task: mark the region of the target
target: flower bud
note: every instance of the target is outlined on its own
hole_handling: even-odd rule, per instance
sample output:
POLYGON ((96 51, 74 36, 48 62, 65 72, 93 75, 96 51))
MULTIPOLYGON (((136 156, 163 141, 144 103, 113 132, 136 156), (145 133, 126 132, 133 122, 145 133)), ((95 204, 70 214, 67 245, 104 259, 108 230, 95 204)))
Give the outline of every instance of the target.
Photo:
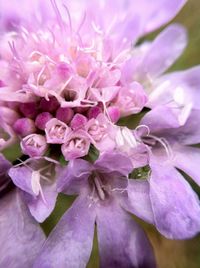
POLYGON ((14 124, 13 128, 16 134, 21 136, 24 137, 35 132, 36 130, 35 126, 34 121, 28 118, 21 118, 17 120, 14 124))
POLYGON ((41 102, 40 100, 40 104, 39 106, 41 110, 47 112, 51 112, 49 113, 56 111, 58 109, 59 105, 59 104, 56 98, 54 97, 50 97, 49 100, 47 100, 44 98, 42 98, 41 102))
POLYGON ((91 107, 88 111, 87 115, 89 119, 96 118, 102 111, 102 109, 98 106, 94 106, 96 107, 91 107))
POLYGON ((84 128, 87 122, 88 121, 86 117, 81 114, 75 114, 70 124, 70 125, 73 130, 81 129, 79 128, 84 128))
POLYGON ((108 106, 107 112, 108 110, 108 114, 112 122, 115 123, 120 119, 120 112, 119 108, 114 106, 110 106, 109 108, 108 106))
POLYGON ((61 147, 62 153, 64 156, 66 161, 67 161, 84 156, 88 154, 89 149, 90 145, 90 141, 88 137, 87 138, 87 133, 81 130, 76 132, 71 132, 66 138, 65 142, 61 147))
POLYGON ((23 153, 28 155, 31 157, 38 157, 44 155, 48 147, 45 137, 41 135, 37 134, 32 134, 30 135, 25 137, 21 142, 21 146, 23 153))
POLYGON ((19 108, 21 112, 24 116, 32 119, 36 117, 37 113, 37 104, 35 103, 21 103, 19 107, 19 108))
POLYGON ((55 118, 54 118, 47 122, 45 129, 46 137, 48 143, 56 144, 60 144, 64 143, 66 135, 69 133, 70 129, 66 124, 59 120, 55 118))
POLYGON ((36 127, 40 129, 41 130, 45 130, 46 123, 54 117, 48 112, 44 112, 40 114, 36 117, 35 123, 36 127))
POLYGON ((56 114, 56 118, 61 121, 62 121, 67 124, 70 122, 74 114, 74 111, 70 108, 67 107, 65 108, 60 107, 57 111, 56 114))

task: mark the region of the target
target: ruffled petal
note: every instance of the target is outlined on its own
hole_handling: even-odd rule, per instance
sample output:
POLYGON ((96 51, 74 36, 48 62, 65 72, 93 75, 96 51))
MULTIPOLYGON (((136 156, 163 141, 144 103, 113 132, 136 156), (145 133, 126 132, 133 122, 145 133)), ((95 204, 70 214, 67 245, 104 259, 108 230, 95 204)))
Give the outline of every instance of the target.
POLYGON ((103 268, 107 267, 111 268, 140 267, 146 267, 150 268, 156 267, 153 253, 152 248, 144 232, 140 228, 126 212, 114 202, 107 207, 99 207, 97 215, 97 231, 99 244, 100 262, 100 267, 103 268))
POLYGON ((154 223, 154 217, 151 205, 150 195, 150 191, 149 182, 145 180, 141 180, 129 179, 127 191, 128 191, 128 197, 123 199, 123 207, 127 210, 133 214, 146 221, 150 223, 154 223))
POLYGON ((162 234, 168 238, 173 239, 183 239, 190 238, 196 235, 200 230, 200 206, 199 202, 198 197, 184 178, 180 174, 176 169, 170 166, 166 163, 159 164, 158 159, 151 160, 151 165, 152 173, 149 181, 150 185, 150 195, 155 222, 157 228, 162 234))
POLYGON ((36 224, 22 200, 18 191, 13 191, 8 194, 0 200, 0 230, 1 228, 0 237, 1 244, 0 257, 0 267, 18 268, 27 267, 32 267, 36 257, 40 250, 45 239, 44 235, 38 224, 36 224))
POLYGON ((85 268, 89 259, 92 248, 94 231, 95 215, 94 210, 92 206, 90 206, 89 199, 85 198, 79 198, 74 202, 72 206, 64 215, 50 235, 45 243, 37 260, 33 268, 61 267, 59 268, 70 267, 74 267, 85 268))

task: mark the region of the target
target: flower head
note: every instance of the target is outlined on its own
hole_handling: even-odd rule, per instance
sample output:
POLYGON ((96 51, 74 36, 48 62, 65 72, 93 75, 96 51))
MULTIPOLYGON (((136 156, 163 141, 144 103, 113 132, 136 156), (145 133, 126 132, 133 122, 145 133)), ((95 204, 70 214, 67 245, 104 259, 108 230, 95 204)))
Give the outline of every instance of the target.
POLYGON ((101 267, 156 267, 150 244, 142 230, 130 217, 127 211, 154 225, 166 237, 174 239, 190 238, 199 232, 200 228, 199 216, 200 208, 197 196, 176 168, 183 170, 199 184, 199 149, 190 146, 199 142, 198 90, 200 69, 196 67, 183 72, 164 74, 167 70, 182 53, 187 43, 187 33, 182 25, 174 24, 169 26, 160 33, 154 41, 138 43, 140 37, 160 27, 174 17, 184 4, 185 0, 156 0, 151 3, 147 0, 125 1, 121 0, 68 1, 66 5, 60 1, 51 0, 50 4, 46 2, 36 1, 32 10, 24 3, 22 10, 17 8, 14 0, 12 7, 5 3, 5 12, 2 17, 0 53, 0 104, 0 148, 4 149, 16 140, 20 142, 21 153, 26 155, 27 159, 9 168, 9 175, 15 185, 19 188, 32 215, 40 222, 44 221, 51 213, 54 208, 58 192, 78 195, 77 199, 49 236, 35 263, 35 268, 42 267, 86 266, 91 251, 95 222, 97 226, 101 267), (187 163, 186 156, 190 158, 192 163, 187 163))

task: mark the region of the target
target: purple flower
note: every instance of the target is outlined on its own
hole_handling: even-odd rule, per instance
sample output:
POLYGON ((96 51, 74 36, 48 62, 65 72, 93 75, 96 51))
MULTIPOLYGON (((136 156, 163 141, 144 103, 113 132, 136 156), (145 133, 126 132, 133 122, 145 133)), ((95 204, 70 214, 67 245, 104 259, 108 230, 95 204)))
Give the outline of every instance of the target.
POLYGON ((1 228, 0 239, 1 243, 0 260, 1 266, 4 267, 32 267, 36 257, 40 250, 45 239, 44 235, 38 224, 34 221, 27 208, 21 194, 20 190, 13 189, 9 188, 10 182, 7 172, 11 165, 1 154, 0 159, 1 159, 0 166, 0 230, 1 228))
POLYGON ((58 179, 58 190, 67 194, 80 194, 72 206, 64 215, 50 235, 45 243, 40 255, 35 263, 34 267, 63 267, 67 265, 71 267, 85 267, 89 259, 92 247, 95 222, 97 225, 97 229, 100 254, 100 267, 155 267, 155 262, 150 243, 142 230, 139 226, 131 217, 126 210, 134 213, 150 222, 153 222, 153 214, 151 208, 148 192, 148 182, 144 182, 129 180, 127 176, 132 169, 132 165, 129 159, 121 153, 104 153, 93 165, 86 161, 79 159, 71 161, 67 167, 63 168, 58 179), (128 193, 131 188, 131 194, 128 193))
POLYGON ((200 206, 198 197, 192 189, 188 182, 184 178, 174 167, 178 168, 186 173, 200 186, 199 172, 200 149, 190 146, 200 142, 200 135, 199 128, 196 124, 200 119, 198 110, 193 110, 186 122, 183 126, 178 126, 178 122, 176 114, 174 115, 173 110, 168 107, 162 106, 154 109, 145 115, 141 123, 151 130, 150 134, 142 136, 143 141, 146 143, 151 151, 149 164, 151 169, 151 175, 149 180, 150 186, 150 197, 155 218, 156 225, 160 232, 169 238, 178 239, 190 238, 198 233, 200 229, 200 206), (164 121, 160 118, 160 114, 168 114, 164 121))
POLYGON ((56 201, 57 196, 56 185, 56 161, 46 158, 33 158, 19 164, 19 165, 12 167, 9 171, 9 175, 15 185, 23 191, 23 196, 26 203, 32 215, 38 222, 42 222, 50 215, 54 208, 56 201))
MULTIPOLYGON (((180 169, 189 175, 199 184, 199 149, 190 146, 199 143, 198 90, 200 69, 196 67, 187 71, 164 74, 185 49, 187 42, 187 32, 181 25, 175 24, 169 26, 160 33, 154 41, 138 44, 137 39, 169 22, 185 4, 186 0, 155 0, 151 2, 146 0, 86 1, 67 1, 67 6, 61 1, 35 1, 32 6, 22 1, 21 8, 15 0, 2 6, 0 29, 1 36, 0 53, 0 95, 0 150, 19 140, 22 154, 29 156, 26 161, 9 169, 9 175, 14 183, 19 189, 25 203, 36 220, 41 223, 49 216, 54 208, 58 192, 78 195, 76 201, 63 217, 48 238, 33 267, 85 267, 91 252, 95 222, 97 226, 101 267, 156 267, 150 244, 142 230, 130 217, 129 212, 156 226, 159 231, 168 238, 177 239, 190 238, 200 231, 200 208, 197 196, 187 182, 176 168, 180 169), (134 130, 129 129, 122 120, 127 116, 133 120, 134 130), (94 164, 90 163, 93 150, 99 157, 94 164), (146 112, 139 125, 135 122, 136 115, 143 116, 141 112, 146 112), (70 162, 61 168, 61 164, 53 159, 63 159, 70 162), (147 170, 143 180, 139 178, 147 170), (134 179, 129 178, 131 172, 134 179)), ((3 182, 0 189, 7 189, 7 185, 3 182)))

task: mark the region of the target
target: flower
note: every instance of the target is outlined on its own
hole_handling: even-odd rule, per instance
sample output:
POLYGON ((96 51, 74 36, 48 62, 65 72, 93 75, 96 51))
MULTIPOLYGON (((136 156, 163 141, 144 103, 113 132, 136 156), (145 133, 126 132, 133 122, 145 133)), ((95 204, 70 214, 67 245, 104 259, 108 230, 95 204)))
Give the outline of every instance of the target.
POLYGON ((1 129, 0 146, 2 150, 9 146, 16 140, 20 141, 21 153, 26 155, 27 160, 10 168, 9 175, 16 186, 21 189, 21 194, 31 213, 38 222, 44 221, 51 213, 54 208, 58 192, 80 195, 63 217, 48 238, 33 267, 63 267, 67 265, 85 267, 91 251, 95 222, 97 227, 101 260, 101 267, 137 267, 141 266, 156 267, 150 244, 143 232, 135 222, 130 219, 128 211, 154 225, 164 236, 174 239, 185 239, 195 235, 200 231, 199 216, 200 208, 197 196, 183 177, 175 168, 180 168, 199 183, 198 167, 199 149, 190 146, 199 143, 198 106, 199 66, 183 72, 164 74, 185 49, 187 42, 187 31, 179 24, 170 25, 160 33, 154 41, 138 43, 139 38, 163 25, 173 18, 185 3, 185 0, 156 0, 151 3, 146 0, 87 1, 69 0, 66 5, 61 1, 35 1, 31 9, 25 2, 19 10, 18 5, 14 0, 11 7, 9 3, 2 7, 2 17, 0 53, 0 96, 0 125, 1 129), (192 163, 186 163, 186 154, 192 159, 192 163), (127 123, 127 116, 132 121, 133 129, 127 123), (137 116, 143 120, 136 122, 137 116))
POLYGON ((38 222, 42 222, 50 215, 53 210, 55 206, 57 194, 56 187, 56 166, 57 162, 47 158, 31 158, 11 168, 8 173, 13 182, 17 187, 23 191, 24 199, 32 215, 38 222))
POLYGON ((150 197, 157 227, 161 233, 170 238, 175 239, 183 239, 191 237, 199 232, 200 224, 199 216, 200 212, 199 200, 197 195, 192 189, 189 183, 184 178, 175 168, 175 167, 185 172, 199 185, 199 169, 200 149, 192 147, 191 145, 200 142, 199 128, 195 126, 199 119, 199 111, 197 110, 192 112, 186 122, 183 126, 178 126, 176 115, 173 114, 173 110, 167 107, 157 107, 144 116, 141 123, 149 127, 151 131, 150 135, 144 135, 143 139, 149 147, 151 151, 149 164, 151 169, 151 175, 149 180, 150 186, 150 197), (160 118, 160 113, 168 114, 168 115, 164 123, 160 118))
POLYGON ((34 219, 33 219, 28 210, 21 194, 20 190, 13 189, 13 184, 11 187, 11 181, 7 173, 11 165, 1 154, 0 156, 1 161, 0 164, 0 219, 1 217, 0 224, 1 232, 0 236, 0 240, 2 244, 1 249, 0 258, 1 266, 14 267, 32 267, 36 257, 39 252, 44 241, 45 237, 41 229, 34 219))
POLYGON ((131 217, 126 210, 127 208, 151 222, 153 221, 153 215, 148 194, 148 187, 145 182, 129 181, 127 176, 132 169, 132 165, 129 158, 120 153, 112 153, 104 153, 93 165, 84 160, 78 159, 72 160, 67 167, 63 168, 58 179, 58 190, 67 194, 80 194, 72 206, 64 215, 50 235, 45 243, 40 255, 37 259, 34 267, 63 267, 67 264, 70 267, 76 266, 81 267, 86 267, 88 261, 91 253, 95 222, 96 221, 100 254, 100 267, 141 267, 139 266, 155 267, 155 262, 151 246, 145 234, 139 226, 131 217), (128 193, 129 182, 132 189, 131 198, 128 193), (139 207, 144 204, 143 215, 142 215, 139 207), (142 203, 134 197, 134 193, 136 197, 142 197, 142 203), (135 202, 128 201, 133 197, 135 202), (137 182, 141 188, 137 188, 137 182))

